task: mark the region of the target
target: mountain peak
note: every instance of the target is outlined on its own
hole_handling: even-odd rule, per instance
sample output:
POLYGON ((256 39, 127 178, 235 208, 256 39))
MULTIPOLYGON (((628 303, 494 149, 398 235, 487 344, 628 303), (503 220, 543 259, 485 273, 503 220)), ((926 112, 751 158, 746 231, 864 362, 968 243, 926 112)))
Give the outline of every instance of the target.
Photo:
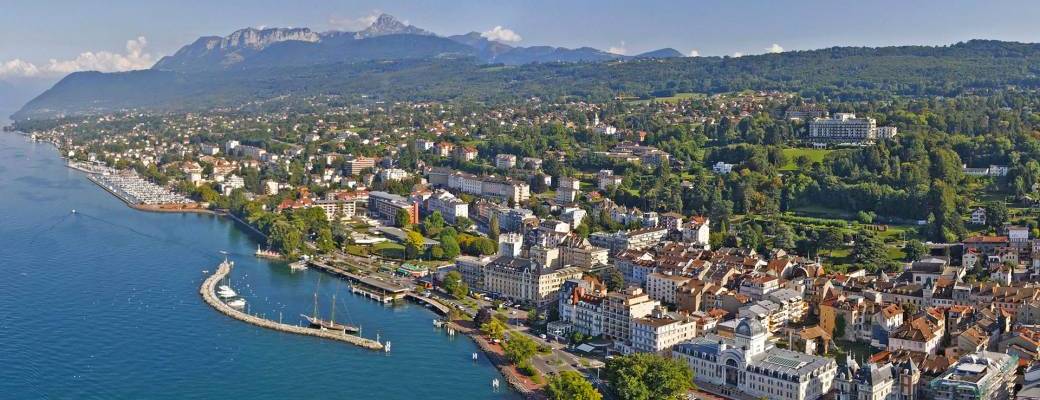
POLYGON ((434 34, 430 32, 405 23, 390 15, 385 13, 379 15, 375 21, 370 26, 359 32, 355 36, 359 39, 386 35, 401 34, 428 35, 433 36, 434 34))

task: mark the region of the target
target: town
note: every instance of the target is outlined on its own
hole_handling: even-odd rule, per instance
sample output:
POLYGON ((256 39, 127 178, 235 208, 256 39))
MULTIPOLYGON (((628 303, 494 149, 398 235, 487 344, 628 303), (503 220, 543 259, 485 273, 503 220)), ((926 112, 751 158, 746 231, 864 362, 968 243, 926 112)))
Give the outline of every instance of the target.
POLYGON ((453 310, 447 318, 480 334, 486 351, 501 354, 502 371, 525 393, 553 392, 554 379, 587 379, 600 391, 618 383, 610 362, 627 358, 671 371, 678 390, 696 398, 771 399, 1003 399, 1040 397, 1040 251, 1034 194, 1040 173, 1037 162, 1007 163, 1009 155, 1035 151, 1036 138, 999 148, 968 139, 936 147, 933 116, 944 112, 952 125, 955 110, 983 100, 903 100, 883 107, 871 102, 826 102, 778 91, 747 91, 706 96, 692 94, 637 100, 620 97, 605 104, 537 99, 497 106, 372 101, 346 106, 322 96, 306 100, 313 112, 228 110, 160 115, 129 112, 18 124, 35 139, 55 143, 73 166, 94 173, 96 182, 129 203, 170 210, 224 211, 266 235, 268 248, 291 261, 310 256, 353 272, 417 287, 453 310))

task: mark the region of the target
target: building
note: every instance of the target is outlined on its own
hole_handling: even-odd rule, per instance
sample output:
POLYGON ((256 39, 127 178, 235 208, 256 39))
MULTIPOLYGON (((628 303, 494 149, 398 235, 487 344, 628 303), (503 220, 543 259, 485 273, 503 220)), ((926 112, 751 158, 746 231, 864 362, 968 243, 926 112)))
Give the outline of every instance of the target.
POLYGON ((488 264, 492 261, 492 257, 477 257, 461 255, 456 258, 455 263, 456 270, 460 273, 464 282, 472 289, 477 290, 484 290, 485 270, 488 264))
POLYGON ((517 163, 517 156, 510 154, 506 154, 497 154, 495 158, 495 167, 501 169, 510 169, 515 167, 517 163))
POLYGON ((321 200, 317 200, 313 204, 314 207, 322 208, 328 221, 335 221, 338 217, 340 221, 348 220, 354 217, 356 213, 356 205, 354 201, 321 200))
POLYGON ((653 301, 640 287, 628 287, 623 292, 607 293, 603 310, 603 335, 610 339, 627 343, 631 338, 631 319, 636 318, 642 318, 650 315, 655 307, 660 306, 659 302, 653 301))
POLYGON ((722 175, 723 174, 727 174, 731 172, 735 166, 735 164, 726 163, 722 161, 717 161, 712 167, 712 171, 716 174, 722 175))
POLYGON ((406 171, 402 169, 394 168, 386 168, 378 171, 378 176, 381 180, 386 182, 393 181, 399 181, 408 178, 410 174, 406 171))
POLYGON ((890 362, 882 363, 870 363, 861 368, 850 355, 845 364, 839 367, 837 375, 834 381, 834 400, 912 400, 921 398, 921 371, 911 357, 894 364, 890 362))
POLYGON ((449 192, 442 190, 436 190, 433 194, 427 201, 427 209, 429 213, 439 212, 446 221, 451 224, 455 224, 459 218, 469 218, 468 210, 469 205, 449 192))
POLYGON ((701 389, 724 395, 744 394, 749 398, 763 398, 787 400, 816 400, 830 392, 836 375, 837 365, 832 358, 816 356, 774 347, 768 342, 769 332, 755 319, 740 318, 731 337, 713 335, 702 337, 677 345, 672 352, 673 358, 686 362, 694 372, 694 381, 701 389))
POLYGON ((608 250, 603 248, 593 246, 588 240, 576 235, 570 235, 559 244, 561 263, 565 265, 575 266, 587 269, 597 265, 606 265, 608 262, 608 250))
POLYGON ((971 216, 971 223, 975 225, 985 225, 987 220, 986 208, 978 207, 972 211, 971 216))
POLYGON ((408 213, 409 219, 408 224, 415 224, 419 222, 418 204, 407 199, 401 196, 379 191, 369 193, 368 206, 368 212, 370 216, 384 221, 392 225, 398 224, 397 217, 398 210, 404 210, 408 213))
POLYGON ((587 336, 600 336, 603 331, 603 294, 607 290, 602 287, 597 287, 592 282, 582 279, 572 279, 564 282, 558 293, 558 302, 559 320, 570 323, 573 329, 587 336))
POLYGON ((898 128, 891 126, 883 126, 881 127, 877 127, 877 138, 887 140, 893 139, 897 136, 898 132, 898 128))
POLYGON ((809 140, 816 142, 862 143, 873 143, 878 137, 876 121, 872 118, 857 118, 855 114, 849 113, 837 113, 831 118, 817 118, 812 120, 809 125, 809 140))
POLYGON ((570 267, 556 268, 545 268, 538 265, 531 260, 507 256, 498 256, 489 262, 484 271, 484 290, 511 300, 540 306, 546 302, 556 300, 556 294, 566 280, 580 278, 583 273, 579 268, 570 267))
POLYGON ((647 275, 645 285, 647 293, 652 299, 668 304, 678 304, 678 300, 677 295, 679 288, 689 282, 692 278, 682 276, 668 275, 655 272, 647 275))
POLYGON ((829 114, 827 109, 815 104, 809 104, 807 105, 789 107, 785 112, 785 119, 792 120, 811 120, 817 118, 825 117, 829 114))
POLYGON ((1018 361, 1017 356, 993 352, 983 351, 962 357, 944 373, 935 379, 928 383, 928 398, 936 400, 966 400, 970 399, 993 400, 1002 400, 1012 398, 1018 361))
POLYGON ((611 254, 616 254, 626 250, 636 250, 648 248, 654 246, 666 237, 668 233, 668 229, 662 227, 658 228, 651 228, 628 231, 620 231, 612 233, 602 232, 593 233, 589 238, 590 243, 596 246, 608 249, 611 254))
POLYGON ((597 173, 597 188, 604 191, 611 187, 620 187, 623 181, 623 176, 615 175, 612 170, 605 169, 601 170, 597 173))
POLYGON ((559 180, 556 195, 556 201, 563 203, 569 203, 574 202, 580 192, 580 180, 576 178, 562 176, 559 180))
POLYGON ((345 172, 353 176, 359 176, 364 170, 376 167, 375 166, 375 159, 370 157, 358 156, 345 160, 344 164, 345 172))
POLYGON ((649 353, 660 353, 671 350, 673 346, 694 338, 697 334, 697 322, 693 319, 677 313, 665 313, 662 307, 657 307, 652 311, 651 315, 643 318, 633 318, 631 322, 631 349, 636 352, 649 353))
POLYGON ((680 225, 682 234, 682 240, 685 242, 701 246, 708 247, 710 242, 710 219, 706 216, 693 216, 687 221, 680 225))
POLYGON ((443 187, 477 195, 503 198, 518 203, 530 199, 530 187, 527 183, 513 180, 509 178, 503 178, 492 176, 481 177, 445 168, 432 168, 427 174, 430 185, 436 187, 443 187))

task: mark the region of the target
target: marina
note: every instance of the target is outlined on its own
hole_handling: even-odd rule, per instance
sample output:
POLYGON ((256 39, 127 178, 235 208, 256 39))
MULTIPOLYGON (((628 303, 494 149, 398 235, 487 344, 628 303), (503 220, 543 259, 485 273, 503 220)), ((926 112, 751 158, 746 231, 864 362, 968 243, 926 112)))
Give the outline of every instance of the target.
POLYGON ((0 199, 0 237, 5 238, 5 279, 0 279, 0 307, 5 335, 0 351, 9 363, 0 380, 0 392, 6 398, 92 398, 123 399, 244 398, 271 400, 301 397, 299 381, 324 390, 308 391, 305 397, 316 399, 369 398, 365 393, 379 393, 380 399, 448 398, 466 400, 518 398, 510 390, 493 391, 487 382, 502 376, 485 358, 475 364, 469 357, 477 348, 470 339, 449 337, 431 326, 432 310, 406 302, 391 307, 348 293, 344 283, 330 278, 314 266, 292 274, 286 263, 254 257, 258 238, 230 219, 208 214, 173 214, 142 212, 129 208, 63 162, 52 145, 31 142, 18 135, 0 135, 0 181, 6 192, 0 199), (391 352, 368 350, 336 340, 264 328, 241 322, 213 309, 198 292, 222 260, 221 249, 236 263, 225 284, 246 302, 239 312, 315 332, 299 314, 312 314, 316 288, 320 318, 329 319, 332 293, 336 293, 336 322, 360 326, 365 336, 391 342, 391 352), (301 365, 320 365, 324 368, 297 368, 301 365))
MULTIPOLYGON (((383 344, 377 341, 360 337, 347 333, 346 329, 340 330, 332 328, 336 324, 331 324, 328 329, 315 329, 296 326, 272 321, 242 312, 236 307, 229 303, 225 303, 216 296, 216 286, 220 280, 224 279, 231 271, 233 263, 225 261, 220 264, 215 273, 204 281, 200 289, 200 294, 207 303, 218 311, 230 317, 250 324, 269 329, 296 334, 313 336, 340 341, 352 344, 362 348, 373 350, 385 350, 383 344)), ((319 328, 325 328, 324 325, 319 324, 319 328)))

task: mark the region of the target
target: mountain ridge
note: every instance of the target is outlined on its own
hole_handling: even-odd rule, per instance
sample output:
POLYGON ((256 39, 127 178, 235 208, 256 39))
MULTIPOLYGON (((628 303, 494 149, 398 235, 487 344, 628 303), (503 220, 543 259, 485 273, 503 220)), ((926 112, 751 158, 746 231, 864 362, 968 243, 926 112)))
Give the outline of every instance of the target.
MULTIPOLYGON (((239 107, 279 98, 284 104, 312 96, 336 96, 348 101, 398 100, 502 102, 538 97, 545 98, 567 97, 606 102, 620 95, 648 98, 683 92, 716 93, 749 89, 795 91, 808 97, 823 96, 845 99, 870 99, 877 95, 946 96, 1011 87, 1040 90, 1040 44, 977 40, 946 46, 842 47, 738 57, 693 57, 650 59, 637 58, 577 63, 536 63, 520 65, 489 64, 466 54, 440 54, 432 57, 391 60, 371 60, 296 66, 275 65, 261 68, 191 72, 148 70, 119 73, 84 72, 71 74, 25 105, 14 117, 21 120, 133 110, 164 112, 205 110, 217 107, 239 107)), ((413 35, 385 35, 382 40, 410 40, 413 35)))
MULTIPOLYGON (((237 30, 225 37, 205 36, 181 48, 172 55, 161 58, 151 69, 184 72, 253 68, 283 65, 313 65, 334 62, 349 62, 388 59, 426 58, 450 54, 476 57, 483 62, 516 65, 538 62, 591 62, 634 58, 587 47, 569 48, 546 46, 521 47, 490 40, 475 31, 461 35, 443 36, 403 22, 388 14, 381 14, 366 28, 358 32, 332 31, 317 33, 307 28, 247 28, 237 30), (399 36, 393 40, 381 39, 388 36, 399 36)), ((634 57, 678 57, 683 55, 672 49, 660 49, 634 57)))

